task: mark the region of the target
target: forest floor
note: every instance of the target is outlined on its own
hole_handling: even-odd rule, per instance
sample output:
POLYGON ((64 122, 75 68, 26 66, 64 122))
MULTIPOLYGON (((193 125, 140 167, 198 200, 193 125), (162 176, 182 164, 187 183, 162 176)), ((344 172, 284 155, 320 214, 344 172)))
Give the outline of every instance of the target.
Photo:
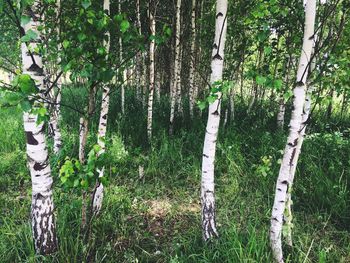
MULTIPOLYGON (((155 126, 156 134, 152 147, 147 149, 140 145, 144 139, 142 121, 137 121, 138 114, 131 114, 126 118, 117 117, 110 121, 108 152, 110 160, 110 181, 106 189, 102 212, 92 223, 88 234, 80 231, 81 196, 75 192, 65 190, 60 186, 57 169, 65 156, 76 156, 77 148, 76 118, 63 111, 63 127, 64 149, 59 157, 51 159, 53 174, 55 178, 54 195, 58 225, 59 251, 55 254, 45 258, 35 255, 32 242, 29 216, 31 195, 30 178, 26 165, 25 146, 21 115, 17 109, 0 110, 0 262, 203 262, 272 262, 268 239, 268 232, 276 178, 286 134, 274 130, 268 120, 261 123, 256 119, 243 120, 244 110, 237 108, 238 113, 235 122, 221 130, 218 146, 216 168, 217 221, 220 238, 209 243, 203 243, 200 222, 200 212, 199 195, 201 154, 204 135, 204 119, 195 123, 183 125, 172 138, 168 137, 165 128, 155 126), (140 179, 138 169, 141 164, 145 170, 144 177, 140 179)), ((350 147, 349 130, 337 124, 335 128, 318 125, 312 125, 311 136, 306 137, 297 173, 293 196, 294 226, 293 231, 294 247, 286 252, 287 262, 350 262, 350 196, 349 192, 350 176, 350 147)), ((155 124, 164 114, 160 110, 155 116, 155 124)), ((95 139, 92 135, 89 139, 90 147, 95 139)))

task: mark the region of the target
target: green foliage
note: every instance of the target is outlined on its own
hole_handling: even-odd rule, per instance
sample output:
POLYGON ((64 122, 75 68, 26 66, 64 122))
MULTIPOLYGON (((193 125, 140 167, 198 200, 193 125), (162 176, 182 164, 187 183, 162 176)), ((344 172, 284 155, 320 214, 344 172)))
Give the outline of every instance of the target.
POLYGON ((103 160, 105 155, 100 153, 101 149, 99 145, 94 145, 88 154, 88 156, 86 164, 81 164, 78 159, 66 157, 65 161, 59 170, 60 180, 63 186, 68 189, 73 188, 81 190, 87 190, 91 187, 94 186, 97 180, 101 181, 105 186, 107 183, 107 178, 104 176, 99 178, 99 170, 103 168, 104 165, 103 160))
POLYGON ((217 99, 221 99, 224 94, 227 94, 232 87, 233 85, 232 81, 217 81, 213 83, 210 88, 210 92, 208 96, 203 101, 199 101, 198 100, 197 105, 200 110, 204 110, 206 108, 211 104, 215 102, 217 99), (219 94, 223 94, 219 96, 219 94))
MULTIPOLYGON (((0 262, 36 261, 63 262, 68 258, 73 262, 82 262, 92 258, 97 262, 136 262, 225 262, 228 258, 234 262, 248 261, 257 262, 272 262, 267 233, 275 178, 279 168, 277 161, 281 155, 285 138, 283 134, 274 132, 268 121, 260 123, 258 115, 247 116, 245 107, 237 103, 236 115, 237 122, 221 130, 218 143, 216 170, 217 218, 221 239, 203 245, 200 226, 199 187, 201 154, 205 120, 197 122, 187 128, 183 124, 171 139, 167 134, 167 118, 161 123, 162 115, 158 115, 161 125, 155 131, 155 142, 152 150, 137 150, 142 129, 133 128, 130 123, 141 123, 145 113, 134 114, 134 105, 130 103, 126 116, 115 123, 119 104, 116 100, 111 100, 111 115, 107 138, 106 174, 110 182, 105 188, 105 198, 100 217, 91 224, 92 240, 88 243, 80 230, 81 197, 78 192, 56 186, 54 191, 57 210, 58 237, 60 241, 59 252, 45 258, 35 255, 28 218, 28 208, 30 204, 30 180, 26 166, 24 138, 20 111, 11 108, 0 112, 0 186, 0 208, 2 212, 0 216, 0 262), (139 179, 138 169, 140 154, 144 156, 142 163, 145 169, 144 181, 139 179), (269 167, 268 176, 264 177, 254 165, 269 167), (117 171, 107 168, 110 162, 117 171)), ((339 132, 331 132, 329 127, 321 127, 311 124, 312 136, 306 137, 293 191, 294 203, 294 242, 296 249, 286 256, 290 262, 303 262, 313 238, 313 245, 306 261, 315 262, 320 259, 327 261, 345 262, 349 255, 349 240, 347 219, 350 211, 348 197, 349 165, 348 125, 339 132)), ((77 152, 78 136, 77 117, 63 108, 64 157, 68 152, 72 157, 77 152)), ((84 93, 78 89, 73 92, 76 100, 83 101, 84 93)), ((168 104, 159 103, 156 109, 159 113, 166 111, 168 104)), ((63 99, 67 104, 71 94, 67 87, 63 99)), ((77 169, 71 157, 74 174, 72 178, 77 178, 77 169)), ((136 101, 129 90, 126 100, 136 101)), ((89 142, 92 147, 97 138, 91 137, 89 142)), ((54 173, 58 173, 56 165, 52 166, 54 173)), ((318 115, 317 123, 324 123, 318 115)), ((96 133, 96 127, 92 126, 92 134, 96 133)), ((77 190, 83 190, 83 186, 77 186, 77 190)))
POLYGON ((45 121, 47 118, 47 112, 43 105, 39 106, 38 102, 34 110, 33 107, 35 97, 39 92, 39 90, 35 84, 34 80, 27 74, 20 74, 15 77, 11 84, 13 89, 9 90, 0 91, 0 107, 11 106, 19 106, 23 111, 27 112, 31 112, 39 116, 38 122, 45 121))
POLYGON ((24 42, 28 42, 36 40, 38 38, 38 34, 34 31, 31 29, 30 28, 22 38, 21 36, 21 41, 24 42))
POLYGON ((109 159, 113 162, 117 163, 121 162, 127 158, 129 154, 125 147, 124 143, 121 136, 115 135, 113 135, 110 143, 107 147, 107 153, 109 157, 109 159))

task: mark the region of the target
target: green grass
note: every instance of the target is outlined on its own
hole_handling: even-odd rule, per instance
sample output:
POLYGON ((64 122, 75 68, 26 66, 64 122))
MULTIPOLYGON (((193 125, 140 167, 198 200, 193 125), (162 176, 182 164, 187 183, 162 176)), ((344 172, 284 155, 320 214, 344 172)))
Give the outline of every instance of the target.
MULTIPOLYGON (((285 134, 275 132, 273 116, 260 118, 269 114, 261 110, 249 116, 245 116, 245 108, 238 104, 235 122, 221 130, 218 146, 216 168, 217 220, 220 238, 209 243, 203 243, 201 234, 199 196, 201 154, 204 134, 205 114, 193 123, 186 122, 186 118, 177 118, 175 135, 172 139, 167 136, 168 110, 165 99, 156 105, 154 124, 155 139, 150 148, 146 143, 145 112, 139 103, 131 103, 134 99, 130 91, 127 97, 127 115, 121 117, 117 93, 113 95, 108 130, 108 148, 110 152, 110 183, 106 190, 102 213, 93 223, 89 240, 80 231, 81 198, 77 193, 64 191, 58 184, 57 175, 59 164, 66 155, 76 156, 78 147, 77 132, 78 115, 63 108, 63 124, 64 148, 61 155, 51 160, 55 181, 55 200, 58 228, 59 252, 46 258, 35 255, 31 237, 29 213, 30 209, 30 178, 26 168, 25 149, 21 113, 14 109, 0 110, 0 262, 228 262, 272 262, 268 239, 268 231, 276 177, 279 169, 279 161, 284 144, 285 134), (145 165, 145 177, 140 181, 138 173, 138 165, 145 165), (119 154, 125 146, 124 154, 119 154)), ((350 207, 349 193, 350 165, 349 133, 346 129, 348 120, 339 121, 335 116, 330 123, 338 123, 333 126, 321 125, 323 116, 317 114, 310 128, 313 135, 305 140, 297 172, 294 190, 294 249, 286 252, 287 262, 350 262, 350 237, 349 233, 350 207)), ((96 114, 88 145, 95 143, 95 133, 98 114, 96 114)), ((71 89, 78 101, 82 101, 83 90, 71 89)), ((63 98, 66 103, 71 103, 70 92, 66 91, 63 98)))

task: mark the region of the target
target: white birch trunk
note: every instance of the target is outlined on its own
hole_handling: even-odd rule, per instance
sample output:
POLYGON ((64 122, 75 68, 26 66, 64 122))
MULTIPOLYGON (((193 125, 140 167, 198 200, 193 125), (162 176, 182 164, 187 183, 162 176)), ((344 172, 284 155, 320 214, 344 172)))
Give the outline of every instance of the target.
POLYGON ((192 37, 191 42, 191 52, 190 56, 191 56, 190 60, 189 87, 189 94, 190 104, 189 102, 190 115, 191 119, 193 118, 195 102, 195 86, 194 88, 195 82, 195 64, 194 66, 195 58, 195 53, 196 45, 195 47, 196 39, 196 0, 192 0, 192 4, 191 25, 191 32, 192 30, 191 37, 192 37))
MULTIPOLYGON (((305 135, 310 113, 311 108, 313 87, 309 85, 309 81, 307 81, 306 89, 307 89, 305 102, 303 110, 302 121, 299 132, 298 144, 295 152, 294 159, 295 164, 298 162, 299 156, 301 152, 301 149, 305 135)), ((291 247, 293 246, 292 237, 292 226, 293 228, 292 219, 293 219, 292 214, 292 201, 291 196, 292 188, 296 170, 296 166, 294 164, 290 173, 290 186, 287 193, 286 204, 286 208, 284 213, 285 229, 285 236, 286 244, 291 247)), ((311 73, 315 70, 316 62, 315 57, 311 61, 309 73, 311 73)), ((314 44, 313 49, 313 54, 315 50, 315 44, 317 40, 317 33, 315 33, 313 43, 314 44)))
MULTIPOLYGON (((122 75, 121 92, 121 109, 123 116, 125 113, 125 86, 127 78, 126 74, 126 70, 123 69, 122 75)), ((120 36, 119 41, 119 55, 120 63, 122 63, 123 59, 123 48, 122 39, 120 36)), ((121 11, 121 0, 119 0, 118 3, 118 11, 120 15, 121 11)), ((119 71, 120 73, 120 68, 119 71)))
MULTIPOLYGON (((32 197, 31 214, 33 238, 36 252, 44 255, 51 254, 57 250, 57 244, 52 185, 53 181, 51 174, 48 152, 45 137, 45 127, 44 123, 37 124, 37 115, 30 113, 24 112, 23 116, 24 126, 24 130, 26 134, 26 151, 28 163, 28 167, 31 175, 32 187, 32 197)), ((35 1, 30 8, 29 6, 25 12, 31 19, 23 28, 25 33, 31 30, 37 33, 37 39, 27 44, 22 43, 21 48, 23 69, 23 74, 29 74, 41 92, 45 92, 44 81, 44 71, 41 54, 37 53, 33 53, 28 50, 35 50, 41 39, 41 34, 38 28, 40 25, 40 1, 35 1)), ((38 103, 34 103, 34 108, 39 107, 38 103)))
MULTIPOLYGON (((52 115, 50 117, 50 124, 52 129, 51 129, 53 133, 54 147, 53 149, 55 154, 58 154, 61 148, 62 144, 62 140, 60 128, 59 124, 61 115, 60 108, 61 98, 61 94, 62 82, 61 77, 58 77, 56 85, 56 95, 53 88, 52 91, 53 96, 52 96, 54 104, 52 115)), ((59 0, 57 2, 57 9, 56 7, 57 13, 57 28, 58 40, 60 41, 60 19, 61 1, 59 0)), ((59 54, 57 60, 57 65, 61 64, 61 59, 59 54)), ((58 53, 60 54, 62 48, 60 43, 58 45, 58 53)))
POLYGON ((183 110, 182 91, 182 82, 181 78, 182 66, 182 59, 183 49, 180 45, 180 55, 179 60, 177 80, 176 97, 176 110, 179 114, 181 117, 183 114, 183 110))
MULTIPOLYGON (((284 126, 285 113, 286 107, 286 103, 285 101, 283 91, 279 99, 279 110, 277 116, 277 127, 282 130, 283 130, 284 126)), ((285 77, 285 81, 284 82, 286 87, 284 91, 288 90, 289 86, 289 77, 292 60, 291 56, 290 58, 289 56, 288 61, 286 67, 285 77)))
MULTIPOLYGON (((85 148, 87 141, 89 131, 88 126, 89 124, 89 120, 94 110, 95 105, 95 101, 96 87, 90 87, 89 94, 88 105, 88 109, 87 116, 83 117, 80 118, 79 140, 79 162, 83 165, 85 162, 85 148)), ((81 214, 82 218, 81 229, 85 229, 86 225, 87 217, 86 191, 83 191, 82 198, 82 209, 81 214)))
POLYGON ((233 85, 232 89, 231 87, 230 98, 230 121, 233 122, 235 117, 235 106, 234 102, 235 96, 235 90, 234 90, 236 86, 237 85, 233 85))
MULTIPOLYGON (((143 100, 142 99, 140 94, 142 94, 142 87, 141 89, 142 83, 142 79, 141 81, 142 75, 142 55, 140 50, 136 55, 136 68, 135 66, 136 74, 136 78, 137 88, 136 86, 137 92, 137 96, 139 100, 143 100)), ((136 4, 137 22, 137 30, 139 35, 143 34, 142 33, 141 21, 140 8, 140 0, 136 0, 136 4)))
POLYGON ((282 94, 279 99, 279 108, 277 116, 277 127, 282 130, 284 126, 285 110, 285 102, 283 94, 282 94))
POLYGON ((291 173, 297 164, 295 157, 298 145, 300 134, 300 129, 302 122, 303 112, 303 108, 305 100, 306 88, 306 83, 308 74, 308 70, 312 52, 314 37, 314 29, 316 10, 316 0, 308 0, 306 5, 304 35, 303 45, 298 68, 296 86, 293 91, 293 96, 294 94, 292 117, 290 123, 289 133, 279 174, 276 185, 275 197, 272 212, 270 234, 270 239, 274 260, 279 263, 283 262, 282 240, 281 236, 282 234, 283 216, 286 206, 288 188, 291 186, 291 173))
POLYGON ((159 102, 160 100, 161 84, 160 77, 160 71, 157 71, 156 73, 155 80, 155 84, 156 98, 159 102))
MULTIPOLYGON (((147 127, 147 131, 149 142, 151 142, 152 134, 153 109, 154 89, 154 80, 155 82, 154 71, 155 70, 154 59, 155 41, 153 38, 150 43, 149 52, 149 58, 150 62, 149 69, 149 89, 148 108, 147 127)), ((149 7, 149 18, 151 35, 154 36, 156 32, 156 26, 154 10, 154 6, 150 6, 152 2, 150 2, 149 7)))
MULTIPOLYGON (((214 167, 216 148, 216 143, 219 129, 220 119, 221 93, 218 93, 219 98, 209 106, 209 110, 203 149, 202 167, 201 190, 202 222, 203 238, 206 240, 219 235, 216 229, 215 214, 214 178, 214 167)), ((211 70, 212 70, 210 81, 211 84, 217 81, 222 81, 223 68, 224 62, 224 52, 226 36, 227 22, 227 0, 217 0, 216 11, 216 15, 215 36, 212 54, 211 70)))
MULTIPOLYGON (((101 148, 98 154, 99 156, 105 152, 105 144, 107 124, 109 108, 110 93, 110 89, 108 83, 104 83, 103 86, 101 109, 99 122, 98 133, 98 144, 101 148)), ((104 187, 101 182, 97 182, 95 189, 93 193, 92 204, 92 215, 94 216, 98 215, 101 209, 103 200, 103 193, 104 187)), ((110 0, 104 0, 104 4, 103 6, 104 12, 108 15, 110 15, 110 0)), ((106 33, 107 41, 103 41, 108 55, 110 49, 110 33, 108 32, 106 33)), ((104 176, 104 167, 99 171, 99 176, 100 178, 104 176)), ((107 54, 106 59, 109 59, 107 54)))
POLYGON ((173 133, 174 126, 175 108, 177 100, 180 74, 179 70, 180 56, 180 41, 181 19, 181 0, 177 0, 176 5, 176 22, 175 49, 175 56, 174 67, 173 78, 175 78, 173 82, 172 81, 173 85, 171 88, 172 89, 171 96, 171 104, 170 121, 169 134, 172 135, 173 133))

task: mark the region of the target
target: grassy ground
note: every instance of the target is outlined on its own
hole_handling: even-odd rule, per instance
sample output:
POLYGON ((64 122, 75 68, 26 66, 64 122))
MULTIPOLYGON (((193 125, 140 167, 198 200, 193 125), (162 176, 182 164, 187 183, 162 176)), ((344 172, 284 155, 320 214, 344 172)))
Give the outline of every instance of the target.
MULTIPOLYGON (((14 109, 0 110, 0 262, 226 262, 271 262, 271 254, 268 242, 268 230, 275 182, 279 167, 278 161, 282 155, 285 135, 274 130, 273 126, 274 118, 263 111, 254 111, 255 116, 245 117, 244 108, 238 106, 235 122, 221 131, 218 147, 216 177, 217 217, 220 239, 204 244, 201 239, 199 194, 201 153, 205 120, 198 120, 193 123, 186 123, 179 119, 176 135, 172 139, 166 135, 167 111, 162 102, 158 105, 155 115, 155 140, 149 149, 145 144, 145 116, 140 104, 130 103, 134 99, 129 96, 126 118, 120 116, 117 102, 111 106, 111 116, 109 129, 110 183, 106 190, 102 214, 92 223, 90 238, 80 232, 80 216, 81 200, 78 193, 63 191, 57 180, 57 168, 66 155, 75 156, 77 151, 77 114, 63 110, 63 132, 65 145, 61 156, 51 159, 55 179, 55 199, 58 226, 59 250, 56 254, 45 258, 35 255, 31 237, 29 214, 30 208, 30 179, 26 166, 21 113, 14 109), (139 164, 145 166, 145 177, 140 179, 138 173, 139 164)), ((322 125, 322 116, 316 116, 311 128, 312 135, 306 139, 298 168, 294 191, 294 249, 286 252, 287 262, 350 262, 350 237, 349 233, 350 207, 349 183, 350 175, 350 147, 348 124, 335 118, 330 121, 331 125, 322 125)), ((92 135, 89 139, 90 145, 96 141, 92 135)), ((119 95, 115 93, 113 101, 117 101, 119 95)), ((66 92, 64 100, 69 100, 66 92)))

